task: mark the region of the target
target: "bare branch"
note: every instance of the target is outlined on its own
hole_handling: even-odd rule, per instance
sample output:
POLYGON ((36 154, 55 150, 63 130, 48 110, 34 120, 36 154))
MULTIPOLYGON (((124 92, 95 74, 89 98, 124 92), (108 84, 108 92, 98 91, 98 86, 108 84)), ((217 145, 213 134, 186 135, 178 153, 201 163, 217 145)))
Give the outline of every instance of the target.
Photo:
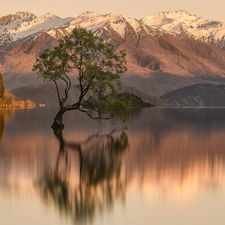
POLYGON ((62 102, 59 90, 57 82, 55 79, 52 79, 55 84, 56 88, 57 95, 60 105, 62 102))
POLYGON ((68 98, 68 94, 71 87, 71 81, 67 75, 65 74, 63 75, 65 76, 64 78, 62 74, 60 77, 66 84, 66 86, 64 90, 65 95, 65 99, 64 97, 63 99, 64 104, 68 98))
POLYGON ((83 99, 83 102, 87 103, 91 108, 93 110, 97 112, 100 112, 98 110, 94 108, 92 104, 91 104, 87 101, 83 99))
POLYGON ((114 117, 115 117, 116 114, 113 115, 109 117, 103 117, 99 116, 95 117, 93 116, 85 110, 79 108, 78 110, 84 113, 85 113, 91 118, 98 121, 99 123, 101 119, 102 120, 109 120, 109 121, 114 117))

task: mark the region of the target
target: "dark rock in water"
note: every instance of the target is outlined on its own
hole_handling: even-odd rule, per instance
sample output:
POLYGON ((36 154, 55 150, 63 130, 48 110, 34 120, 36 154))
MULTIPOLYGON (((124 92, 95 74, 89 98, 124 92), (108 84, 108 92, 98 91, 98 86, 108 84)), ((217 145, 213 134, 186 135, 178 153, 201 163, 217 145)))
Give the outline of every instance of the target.
POLYGON ((162 96, 160 98, 167 102, 168 105, 172 107, 225 107, 225 85, 202 84, 198 84, 196 85, 188 86, 186 87, 177 89, 162 96))

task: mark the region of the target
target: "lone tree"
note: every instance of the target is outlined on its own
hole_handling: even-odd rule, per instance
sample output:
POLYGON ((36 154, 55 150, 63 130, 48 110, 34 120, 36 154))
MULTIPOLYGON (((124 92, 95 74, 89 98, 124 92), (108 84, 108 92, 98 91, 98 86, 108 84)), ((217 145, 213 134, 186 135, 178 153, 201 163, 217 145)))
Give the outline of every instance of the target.
POLYGON ((53 129, 64 128, 63 121, 63 116, 65 112, 72 110, 78 110, 85 113, 94 119, 98 120, 103 119, 111 119, 113 116, 118 115, 123 119, 125 118, 128 111, 126 104, 118 99, 118 94, 122 89, 120 77, 127 69, 126 66, 126 55, 125 51, 115 52, 113 45, 109 43, 105 43, 102 39, 94 35, 93 33, 82 28, 74 28, 70 36, 66 36, 61 40, 60 40, 58 45, 52 49, 45 49, 37 58, 36 63, 33 67, 33 71, 35 71, 46 80, 54 82, 56 88, 60 110, 54 119, 52 127, 53 129), (68 104, 69 94, 71 91, 75 91, 77 88, 78 94, 77 99, 74 99, 72 104, 68 104), (77 75, 77 81, 73 85, 71 78, 73 74, 77 75), (64 84, 63 95, 59 87, 59 82, 64 84), (94 117, 87 108, 90 108, 97 112, 94 117))
POLYGON ((4 96, 5 88, 4 84, 4 80, 1 73, 0 74, 0 99, 4 96))

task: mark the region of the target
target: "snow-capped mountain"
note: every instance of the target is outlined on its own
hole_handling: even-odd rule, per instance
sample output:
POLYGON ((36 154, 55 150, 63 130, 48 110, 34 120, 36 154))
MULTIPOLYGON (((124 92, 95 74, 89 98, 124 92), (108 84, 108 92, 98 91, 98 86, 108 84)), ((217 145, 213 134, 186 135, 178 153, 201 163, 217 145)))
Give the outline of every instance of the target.
POLYGON ((48 13, 46 15, 38 17, 29 12, 19 12, 15 14, 11 14, 6 16, 0 17, 0 46, 8 45, 14 42, 34 35, 38 35, 40 32, 47 31, 52 36, 56 38, 62 37, 58 33, 62 28, 61 35, 71 31, 76 26, 80 26, 91 30, 95 32, 101 29, 112 29, 119 34, 122 38, 126 38, 127 29, 131 28, 136 35, 141 32, 142 29, 149 30, 149 25, 152 29, 147 33, 152 34, 153 28, 175 35, 187 35, 191 38, 205 42, 210 44, 214 44, 222 48, 225 48, 225 23, 217 21, 212 21, 190 14, 182 9, 177 11, 173 11, 161 12, 154 15, 145 17, 140 20, 118 14, 99 14, 88 11, 75 18, 70 17, 64 18, 60 18, 54 14, 48 13))
POLYGON ((173 12, 162 12, 156 15, 144 18, 140 20, 122 15, 113 13, 107 14, 99 14, 92 12, 86 12, 75 18, 70 17, 66 18, 61 18, 51 13, 38 17, 28 12, 22 12, 11 15, 0 17, 0 70, 4 76, 7 88, 11 90, 14 88, 32 84, 36 82, 42 82, 41 78, 37 81, 37 75, 32 72, 32 67, 36 60, 37 55, 46 48, 56 45, 58 40, 67 34, 69 34, 74 27, 79 26, 90 30, 105 40, 114 44, 116 50, 125 49, 127 54, 127 64, 128 70, 123 80, 127 86, 133 86, 147 93, 160 96, 174 89, 185 86, 197 83, 214 82, 214 83, 225 82, 225 51, 223 50, 225 39, 224 23, 209 21, 183 11, 175 11, 173 12))
POLYGON ((102 29, 113 29, 117 33, 123 38, 125 38, 128 29, 131 28, 137 35, 145 25, 140 21, 136 19, 120 15, 121 14, 97 14, 93 12, 88 11, 75 18, 70 17, 62 19, 55 15, 49 13, 43 16, 38 17, 31 13, 27 12, 19 12, 13 15, 9 15, 0 17, 0 46, 6 46, 10 44, 19 40, 22 40, 35 35, 38 35, 43 32, 46 32, 55 38, 59 38, 68 33, 76 26, 80 26, 93 31, 96 32, 102 29), (58 36, 61 29, 61 36, 58 36))
POLYGON ((141 19, 144 24, 151 26, 155 28, 159 28, 172 34, 177 34, 181 35, 186 34, 190 37, 210 44, 214 44, 224 49, 225 49, 225 23, 218 21, 211 21, 195 15, 192 15, 187 12, 183 10, 175 11, 161 12, 156 14, 152 16, 148 16, 141 19))
POLYGON ((64 26, 72 21, 74 19, 69 17, 64 19, 60 18, 57 16, 53 14, 49 13, 43 16, 38 17, 31 13, 27 12, 19 12, 13 15, 9 15, 2 17, 0 17, 0 46, 5 46, 17 41, 40 33, 41 32, 51 29, 55 27, 59 27, 64 26))
POLYGON ((133 18, 132 18, 118 14, 111 13, 109 14, 101 15, 103 14, 98 14, 91 12, 85 12, 76 18, 71 24, 73 26, 80 26, 87 29, 92 30, 92 32, 96 32, 100 29, 111 29, 118 33, 124 39, 126 35, 126 31, 131 27, 135 33, 137 33, 141 30, 142 24, 141 22, 133 18))

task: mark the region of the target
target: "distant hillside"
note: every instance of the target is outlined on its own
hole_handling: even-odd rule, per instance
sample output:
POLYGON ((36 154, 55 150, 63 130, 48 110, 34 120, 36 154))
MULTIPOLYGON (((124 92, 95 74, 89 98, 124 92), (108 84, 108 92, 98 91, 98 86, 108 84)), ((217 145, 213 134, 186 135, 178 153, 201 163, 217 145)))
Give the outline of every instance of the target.
MULTIPOLYGON (((142 92, 135 88, 126 86, 124 87, 124 91, 127 91, 141 98, 142 101, 150 103, 158 107, 225 107, 225 85, 201 84, 196 84, 198 85, 193 85, 182 88, 177 89, 164 95, 159 98, 142 92)), ((46 83, 39 85, 34 85, 18 88, 11 91, 16 96, 21 99, 26 99, 29 95, 29 99, 38 104, 44 104, 48 106, 53 107, 58 106, 58 101, 54 84, 52 83, 46 83)), ((70 93, 69 104, 72 100, 77 99, 78 93, 76 89, 70 93)), ((61 84, 59 87, 61 91, 63 91, 63 87, 61 84)))
POLYGON ((162 99, 158 97, 151 95, 150 95, 146 93, 141 91, 134 87, 124 86, 124 90, 125 90, 136 95, 142 99, 143 101, 152 103, 154 106, 161 107, 165 107, 169 105, 162 99))
POLYGON ((187 86, 189 87, 180 88, 164 95, 160 97, 165 101, 166 101, 169 106, 176 107, 225 107, 225 85, 200 84, 196 84, 198 85, 187 86))
MULTIPOLYGON (((32 85, 24 87, 19 88, 12 90, 12 93, 20 98, 24 99, 28 96, 33 101, 39 104, 44 104, 51 107, 58 106, 58 100, 56 92, 54 83, 43 83, 45 84, 36 85, 32 85)), ((127 91, 141 98, 141 100, 145 102, 150 103, 156 106, 166 106, 166 102, 163 100, 153 96, 151 96, 134 88, 128 87, 124 87, 124 91, 127 91)), ((73 101, 77 99, 78 94, 79 94, 77 90, 73 90, 75 91, 70 91, 69 102, 71 103, 73 98, 73 101)), ((62 93, 63 91, 63 86, 59 84, 59 88, 62 93)))
MULTIPOLYGON (((54 83, 42 83, 44 84, 36 85, 31 85, 24 87, 18 88, 11 91, 13 94, 22 99, 24 99, 28 97, 33 101, 38 104, 44 104, 51 107, 58 106, 58 100, 56 91, 54 83)), ((71 101, 70 99, 77 99, 77 91, 73 92, 71 90, 68 103, 72 102, 71 101)), ((63 86, 61 85, 59 85, 59 89, 63 92, 63 86)))
POLYGON ((5 90, 5 92, 4 96, 0 101, 0 108, 34 108, 36 105, 33 101, 29 100, 22 100, 17 97, 7 90, 5 90))
POLYGON ((126 50, 127 71, 122 78, 123 85, 135 88, 150 95, 156 96, 160 96, 178 88, 201 83, 225 84, 225 38, 225 24, 221 22, 210 21, 206 19, 190 14, 185 11, 174 11, 170 12, 163 12, 153 16, 146 17, 140 20, 116 13, 104 14, 99 14, 92 12, 85 12, 75 18, 61 18, 53 14, 47 14, 43 16, 37 16, 28 12, 20 12, 15 14, 3 16, 0 20, 0 70, 4 76, 5 86, 9 90, 30 85, 41 84, 42 80, 32 70, 33 65, 36 61, 37 55, 45 49, 53 47, 57 44, 59 39, 70 33, 72 29, 78 26, 91 30, 94 34, 100 36, 105 42, 109 42, 114 45, 115 51, 126 50))

